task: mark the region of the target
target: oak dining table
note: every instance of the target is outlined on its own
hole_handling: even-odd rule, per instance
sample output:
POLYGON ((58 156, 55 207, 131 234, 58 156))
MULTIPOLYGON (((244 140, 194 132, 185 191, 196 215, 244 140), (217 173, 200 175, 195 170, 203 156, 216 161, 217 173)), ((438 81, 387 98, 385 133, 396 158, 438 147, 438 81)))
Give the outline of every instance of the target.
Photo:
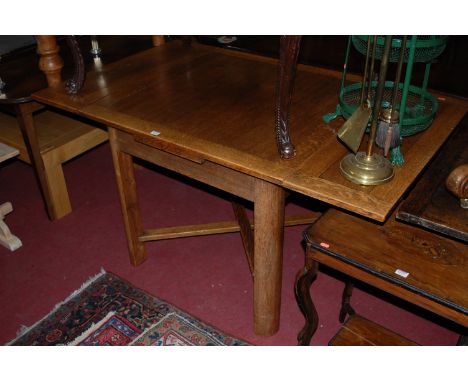
MULTIPOLYGON (((254 332, 259 335, 272 335, 278 330, 280 317, 285 195, 295 192, 379 222, 384 222, 417 177, 450 134, 468 109, 468 101, 446 96, 431 127, 422 133, 406 139, 401 147, 407 164, 395 169, 394 180, 378 186, 362 186, 351 183, 340 174, 339 162, 349 152, 336 138, 336 130, 343 121, 326 124, 321 117, 336 107, 342 74, 337 71, 298 64, 289 118, 291 139, 295 146, 295 157, 285 160, 278 153, 275 131, 275 98, 279 60, 239 51, 173 41, 130 56, 87 73, 85 84, 77 94, 68 94, 63 85, 46 88, 33 94, 35 101, 105 124, 108 130, 131 262, 135 267, 147 259, 146 241, 170 238, 176 229, 151 229, 143 226, 134 173, 133 158, 139 158, 254 203, 254 222, 249 222, 243 212, 236 209, 249 258, 254 286, 254 332)), ((200 227, 194 234, 204 234, 229 231, 229 227, 220 228, 217 224, 200 227)), ((360 80, 350 75, 349 80, 360 80)))

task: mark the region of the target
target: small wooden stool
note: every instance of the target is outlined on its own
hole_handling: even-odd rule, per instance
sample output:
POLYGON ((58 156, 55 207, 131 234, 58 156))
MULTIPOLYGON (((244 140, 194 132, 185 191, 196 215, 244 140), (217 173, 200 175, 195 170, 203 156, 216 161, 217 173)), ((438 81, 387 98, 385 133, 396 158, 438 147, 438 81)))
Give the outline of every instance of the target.
MULTIPOLYGON (((0 244, 12 251, 17 249, 22 246, 21 240, 11 233, 8 227, 4 221, 5 215, 9 213, 13 210, 12 206, 10 202, 7 202, 0 205, 0 244)), ((18 150, 4 144, 0 142, 0 163, 15 156, 19 154, 18 150)))
MULTIPOLYGON (((310 295, 310 285, 317 276, 319 263, 332 268, 442 316, 468 328, 468 253, 466 244, 445 237, 395 220, 394 215, 383 225, 371 222, 355 216, 331 209, 304 232, 306 244, 306 266, 298 273, 295 289, 297 302, 306 319, 306 325, 298 335, 299 344, 303 345, 308 344, 318 325, 318 315, 310 295)), ((342 316, 353 312, 349 302, 352 287, 348 285, 343 295, 342 316)))

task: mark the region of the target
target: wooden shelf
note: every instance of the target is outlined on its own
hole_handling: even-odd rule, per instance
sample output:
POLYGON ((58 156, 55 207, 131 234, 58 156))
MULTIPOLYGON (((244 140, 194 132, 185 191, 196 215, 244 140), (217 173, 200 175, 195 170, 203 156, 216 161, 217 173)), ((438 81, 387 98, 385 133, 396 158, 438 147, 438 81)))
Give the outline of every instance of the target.
MULTIPOLYGON (((59 150, 61 162, 67 161, 76 155, 77 151, 82 151, 91 142, 105 142, 107 139, 107 132, 91 125, 50 110, 45 110, 37 113, 34 117, 34 121, 39 143, 40 151, 42 155, 50 151, 59 150)), ((0 141, 19 150, 20 154, 19 159, 27 163, 31 163, 25 143, 18 125, 17 119, 13 116, 4 113, 0 113, 0 141)))
POLYGON ((334 338, 329 343, 330 346, 414 346, 418 344, 378 324, 358 315, 354 315, 346 322, 334 338))

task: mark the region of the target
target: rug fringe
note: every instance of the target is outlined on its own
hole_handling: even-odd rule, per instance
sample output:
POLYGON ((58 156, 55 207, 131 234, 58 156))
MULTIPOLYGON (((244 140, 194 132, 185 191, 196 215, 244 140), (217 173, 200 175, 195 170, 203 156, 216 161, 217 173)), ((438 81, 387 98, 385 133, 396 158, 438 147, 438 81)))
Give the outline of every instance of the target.
POLYGON ((25 325, 21 325, 16 334, 16 338, 18 338, 22 335, 29 330, 29 327, 25 325))
POLYGON ((76 296, 80 293, 86 288, 97 280, 105 274, 106 274, 106 272, 101 266, 101 269, 99 273, 93 276, 92 276, 86 281, 76 290, 69 296, 64 300, 56 305, 53 310, 49 313, 49 315, 54 312, 60 307, 76 296))
POLYGON ((5 344, 6 347, 10 345, 17 340, 22 336, 29 332, 55 312, 63 305, 80 293, 86 288, 93 283, 102 276, 106 274, 106 272, 102 266, 99 273, 91 277, 86 281, 82 284, 80 288, 76 290, 63 301, 55 305, 55 307, 44 317, 31 326, 29 327, 25 325, 21 325, 19 330, 18 330, 14 339, 5 344))

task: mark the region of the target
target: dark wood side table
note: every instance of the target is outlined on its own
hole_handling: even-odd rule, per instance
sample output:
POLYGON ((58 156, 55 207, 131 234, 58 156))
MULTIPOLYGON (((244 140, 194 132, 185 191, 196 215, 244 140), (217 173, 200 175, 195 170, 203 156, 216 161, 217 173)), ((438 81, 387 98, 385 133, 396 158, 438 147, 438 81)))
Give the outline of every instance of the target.
MULTIPOLYGON (((396 221, 393 215, 382 225, 333 209, 331 209, 304 232, 306 244, 306 266, 297 275, 295 291, 298 304, 306 319, 306 325, 298 336, 299 344, 304 345, 308 344, 318 325, 318 315, 310 295, 310 285, 317 276, 319 264, 323 264, 442 316, 468 328, 468 251, 465 243, 443 235, 450 231, 445 224, 441 230, 442 234, 428 231, 420 227, 396 221)), ((451 167, 447 157, 464 158, 468 118, 465 117, 451 137, 410 195, 407 201, 420 202, 419 206, 431 205, 424 201, 438 200, 437 192, 440 192, 441 180, 446 173, 445 166, 451 167)), ((350 304, 351 288, 349 284, 344 290, 340 317, 342 321, 347 313, 355 314, 350 304)), ((456 205, 458 202, 454 196, 448 195, 456 205)), ((402 207, 413 204, 404 202, 402 207)), ((420 211, 432 211, 428 207, 420 211)), ((466 226, 467 220, 459 221, 466 226)), ((444 222, 449 221, 450 217, 445 217, 444 222)), ((457 233, 462 225, 458 225, 457 233)))
POLYGON ((464 242, 468 243, 468 209, 461 208, 459 199, 448 191, 445 182, 451 171, 460 165, 468 164, 468 115, 466 115, 459 127, 438 155, 433 164, 425 173, 414 189, 400 207, 396 216, 400 220, 416 225, 464 242))

